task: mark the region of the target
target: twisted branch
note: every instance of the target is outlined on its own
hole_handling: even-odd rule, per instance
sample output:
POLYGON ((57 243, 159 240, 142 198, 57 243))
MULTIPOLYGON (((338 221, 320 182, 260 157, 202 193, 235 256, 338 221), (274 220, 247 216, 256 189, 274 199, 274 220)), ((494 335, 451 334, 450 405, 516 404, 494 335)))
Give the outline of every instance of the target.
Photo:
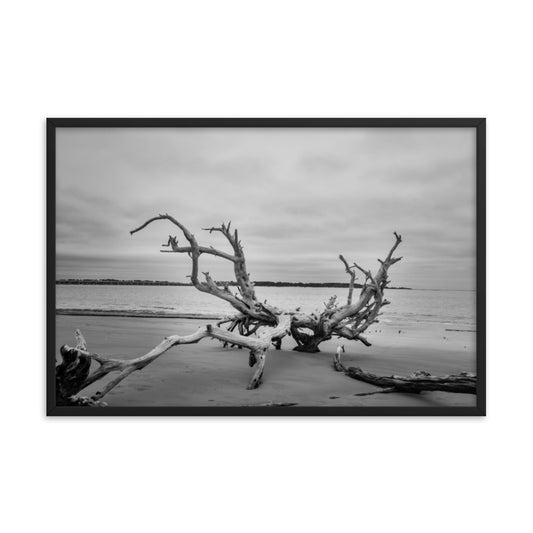
POLYGON ((345 258, 340 253, 339 258, 345 266, 345 271, 350 277, 347 300, 347 305, 351 305, 352 301, 353 292, 356 276, 353 265, 351 268, 345 258))
POLYGON ((365 283, 361 291, 360 297, 356 303, 347 305, 339 309, 330 319, 330 326, 335 333, 348 338, 355 338, 377 320, 380 308, 390 303, 383 298, 383 292, 387 284, 388 268, 403 258, 393 258, 392 255, 402 241, 401 236, 394 232, 395 242, 384 261, 380 261, 381 265, 375 278, 370 271, 363 268, 354 262, 351 268, 342 255, 340 256, 348 272, 354 275, 354 269, 360 270, 365 276, 365 283), (353 328, 347 328, 347 324, 352 323, 353 328))
POLYGON ((277 323, 276 315, 269 306, 258 301, 253 284, 250 280, 247 270, 244 252, 236 229, 231 233, 231 222, 227 225, 223 224, 219 227, 204 228, 207 232, 221 232, 233 248, 234 256, 213 247, 203 247, 199 245, 194 235, 180 222, 168 214, 161 214, 148 220, 138 227, 129 232, 133 234, 143 229, 154 221, 161 220, 167 220, 179 227, 190 246, 179 247, 177 237, 169 236, 167 244, 162 246, 170 247, 173 253, 187 253, 190 257, 192 262, 191 281, 195 288, 203 292, 211 294, 226 301, 241 314, 253 318, 258 324, 273 326, 277 323), (198 278, 199 272, 199 259, 202 254, 209 254, 223 258, 233 263, 239 295, 233 294, 229 289, 227 285, 221 289, 208 273, 204 272, 205 282, 201 282, 198 278))
POLYGON ((285 336, 290 330, 290 315, 283 315, 275 328, 267 328, 256 337, 240 335, 211 325, 199 328, 195 333, 185 336, 174 335, 166 337, 163 341, 146 354, 133 359, 123 359, 109 358, 87 351, 85 341, 79 330, 76 330, 77 344, 74 348, 64 345, 59 349, 64 362, 56 368, 56 375, 59 386, 58 390, 58 397, 63 403, 78 404, 93 404, 99 401, 122 381, 134 372, 143 369, 173 347, 184 344, 194 344, 205 338, 212 338, 227 343, 249 349, 257 368, 249 383, 248 388, 257 388, 260 384, 264 369, 267 351, 273 342, 285 336), (83 401, 72 397, 111 372, 118 372, 118 375, 87 400, 83 401), (89 376, 90 363, 92 359, 101 365, 89 376), (60 374, 57 373, 63 364, 67 366, 60 374), (81 343, 79 338, 83 339, 81 343))

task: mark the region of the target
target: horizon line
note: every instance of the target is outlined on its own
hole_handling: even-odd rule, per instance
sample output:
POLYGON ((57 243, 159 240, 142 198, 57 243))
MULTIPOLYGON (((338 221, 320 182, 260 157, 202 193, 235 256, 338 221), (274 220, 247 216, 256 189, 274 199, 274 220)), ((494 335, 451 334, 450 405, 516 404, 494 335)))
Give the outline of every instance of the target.
MULTIPOLYGON (((111 282, 120 282, 120 284, 135 285, 144 285, 148 286, 153 285, 167 284, 171 286, 193 286, 192 282, 184 282, 164 280, 104 278, 63 278, 55 280, 55 284, 65 284, 63 285, 74 284, 69 282, 111 282)), ((319 285, 330 287, 348 288, 349 282, 328 281, 298 282, 284 281, 260 280, 252 283, 256 286, 263 284, 282 284, 292 286, 304 285, 302 286, 319 285)), ((476 292, 476 289, 425 288, 418 287, 396 286, 392 286, 387 289, 406 290, 452 291, 465 292, 476 292)), ((237 285, 237 282, 233 280, 228 281, 224 280, 215 280, 216 283, 227 283, 231 285, 237 285)), ((355 283, 353 287, 360 288, 364 286, 359 283, 355 283)), ((87 283, 90 284, 97 284, 104 285, 107 283, 87 283)))

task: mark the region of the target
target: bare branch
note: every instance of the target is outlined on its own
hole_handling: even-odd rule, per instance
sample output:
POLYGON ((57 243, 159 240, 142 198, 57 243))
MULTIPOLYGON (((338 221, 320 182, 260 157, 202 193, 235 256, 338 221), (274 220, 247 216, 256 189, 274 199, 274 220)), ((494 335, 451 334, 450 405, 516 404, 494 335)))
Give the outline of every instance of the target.
POLYGON ((355 268, 361 271, 365 276, 365 278, 368 278, 370 275, 370 271, 363 268, 354 261, 352 269, 353 268, 355 268))
POLYGON ((387 280, 387 272, 389 267, 396 261, 392 259, 392 254, 401 242, 401 237, 395 233, 395 242, 385 260, 381 265, 377 275, 373 277, 370 271, 365 270, 354 262, 354 267, 362 271, 371 283, 364 286, 358 301, 353 304, 345 306, 332 316, 330 320, 332 328, 339 325, 342 321, 349 317, 354 316, 361 312, 368 304, 371 298, 377 296, 377 300, 382 300, 382 292, 384 285, 387 280))
POLYGON ((341 253, 338 258, 344 263, 346 273, 350 276, 350 280, 349 284, 347 300, 347 305, 351 305, 353 293, 354 285, 356 277, 355 273, 353 269, 355 267, 350 267, 345 259, 341 253))
MULTIPOLYGON (((285 336, 290 331, 291 315, 285 315, 280 318, 279 324, 272 328, 267 328, 256 337, 239 335, 230 331, 209 325, 201 328, 191 335, 183 336, 175 335, 167 337, 147 354, 133 359, 111 359, 89 352, 80 348, 72 348, 66 345, 61 348, 61 354, 70 366, 69 370, 61 375, 58 379, 64 385, 60 392, 62 397, 66 398, 71 397, 105 376, 111 372, 120 372, 117 376, 106 384, 102 390, 97 392, 91 397, 91 401, 98 401, 132 373, 145 367, 161 356, 171 348, 178 345, 196 343, 205 338, 211 338, 237 346, 248 348, 258 364, 257 368, 247 388, 255 388, 260 385, 266 358, 266 352, 271 346, 272 342, 285 336), (91 359, 98 361, 101 366, 97 370, 81 379, 79 369, 82 365, 88 371, 91 359)), ((78 335, 83 338, 80 331, 76 330, 78 335)))
POLYGON ((151 223, 157 220, 167 220, 179 227, 189 243, 189 247, 179 247, 175 237, 169 236, 168 246, 172 248, 172 252, 181 253, 188 253, 192 261, 191 282, 199 290, 213 295, 225 300, 241 313, 251 317, 264 324, 275 325, 277 321, 275 315, 268 306, 259 302, 256 297, 253 283, 249 280, 243 249, 238 237, 237 229, 230 233, 231 221, 227 226, 223 224, 219 227, 206 228, 210 233, 214 231, 222 233, 231 245, 236 255, 231 255, 211 247, 201 247, 192 233, 180 222, 168 214, 161 215, 154 217, 129 233, 133 234, 141 230, 151 223), (201 254, 208 254, 218 256, 233 262, 236 281, 240 297, 233 294, 228 290, 222 289, 208 280, 202 282, 198 279, 199 267, 199 258, 201 254))
POLYGON ((214 226, 209 228, 202 228, 204 231, 221 233, 227 240, 233 249, 235 255, 234 268, 237 286, 241 295, 245 300, 256 301, 255 290, 250 280, 247 270, 244 252, 241 242, 239 241, 237 228, 232 232, 230 231, 231 225, 231 220, 226 226, 223 222, 219 227, 214 226))
POLYGON ((77 340, 76 349, 79 350, 87 350, 87 344, 84 337, 79 329, 76 329, 75 332, 76 342, 77 340))

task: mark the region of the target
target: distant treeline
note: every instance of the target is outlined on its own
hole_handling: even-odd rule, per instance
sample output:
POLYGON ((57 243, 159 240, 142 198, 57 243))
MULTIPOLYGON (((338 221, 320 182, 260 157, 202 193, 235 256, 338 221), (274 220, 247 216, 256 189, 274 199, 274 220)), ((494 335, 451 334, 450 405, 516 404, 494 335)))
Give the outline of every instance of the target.
MULTIPOLYGON (((192 283, 186 283, 166 281, 148 280, 128 280, 106 279, 61 279, 56 281, 56 284, 67 285, 132 285, 155 286, 192 286, 192 283)), ((348 288, 349 284, 345 283, 328 282, 324 283, 314 282, 287 282, 259 281, 253 283, 257 287, 315 287, 338 288, 348 288)), ((222 285, 235 286, 238 284, 234 281, 217 281, 217 284, 222 285)), ((390 289, 412 290, 409 287, 390 287, 390 289)), ((354 284, 354 287, 361 288, 362 284, 354 284)))

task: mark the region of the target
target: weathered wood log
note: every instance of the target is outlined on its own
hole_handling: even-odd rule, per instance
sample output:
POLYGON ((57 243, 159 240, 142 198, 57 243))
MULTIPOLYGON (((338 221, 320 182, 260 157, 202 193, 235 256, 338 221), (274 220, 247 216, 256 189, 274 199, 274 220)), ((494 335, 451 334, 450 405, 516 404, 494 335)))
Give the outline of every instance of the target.
MULTIPOLYGON (((475 374, 465 372, 441 376, 436 376, 424 371, 417 371, 408 376, 402 376, 394 375, 386 377, 366 372, 357 367, 350 367, 345 370, 345 374, 354 379, 365 382, 382 388, 383 390, 377 392, 391 393, 391 392, 414 393, 418 393, 426 391, 438 391, 454 393, 472 394, 476 394, 476 386, 477 378, 475 374)), ((361 393, 357 395, 367 395, 370 393, 361 393)))
POLYGON ((408 376, 402 376, 394 375, 385 377, 366 372, 357 367, 348 367, 347 369, 341 361, 341 355, 344 351, 344 346, 339 345, 336 350, 333 361, 334 369, 354 379, 361 381, 380 387, 383 390, 355 394, 358 396, 363 396, 380 393, 404 392, 417 394, 424 391, 439 391, 457 393, 476 394, 477 375, 465 372, 441 376, 436 376, 424 371, 417 371, 408 376))

